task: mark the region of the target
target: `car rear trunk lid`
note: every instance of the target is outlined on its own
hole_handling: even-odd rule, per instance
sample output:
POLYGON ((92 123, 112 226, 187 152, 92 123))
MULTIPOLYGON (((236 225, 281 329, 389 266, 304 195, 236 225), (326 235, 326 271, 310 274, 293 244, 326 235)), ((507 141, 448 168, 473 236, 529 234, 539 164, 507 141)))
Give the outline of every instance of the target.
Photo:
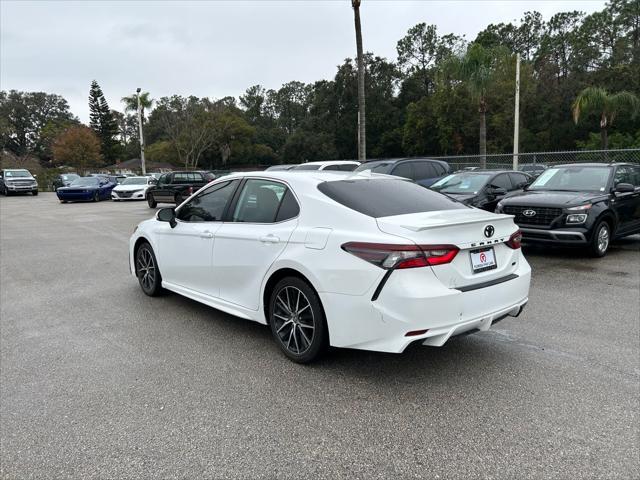
POLYGON ((378 218, 377 223, 381 231, 402 237, 421 245, 456 245, 460 250, 451 263, 430 267, 441 282, 449 288, 467 287, 502 278, 511 274, 517 269, 519 257, 518 251, 512 249, 505 244, 517 229, 513 221, 513 216, 496 214, 472 208, 466 209, 426 212, 378 218), (496 267, 482 271, 474 271, 470 254, 487 248, 493 249, 496 267))

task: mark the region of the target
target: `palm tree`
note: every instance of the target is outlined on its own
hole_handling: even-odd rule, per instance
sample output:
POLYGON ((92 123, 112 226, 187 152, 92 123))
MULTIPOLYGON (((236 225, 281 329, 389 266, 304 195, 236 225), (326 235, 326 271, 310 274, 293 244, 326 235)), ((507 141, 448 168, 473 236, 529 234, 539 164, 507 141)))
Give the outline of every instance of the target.
POLYGON ((365 75, 363 54, 362 35, 360 17, 360 8, 361 0, 352 0, 352 6, 354 10, 354 15, 356 38, 357 54, 358 76, 358 157, 360 161, 366 161, 366 131, 365 102, 365 75))
POLYGON ((450 64, 452 69, 466 85, 472 95, 478 102, 479 124, 479 137, 480 167, 485 169, 486 165, 486 114, 488 110, 487 97, 487 89, 492 81, 497 62, 507 55, 502 50, 485 48, 481 45, 473 42, 468 48, 464 56, 460 58, 453 57, 450 64))
MULTIPOLYGON (((138 98, 136 94, 133 94, 129 96, 122 97, 121 101, 125 104, 125 112, 137 112, 138 108, 138 98)), ((154 100, 150 98, 149 92, 141 92, 140 95, 140 102, 142 109, 141 115, 144 123, 145 115, 145 109, 148 110, 152 107, 154 100)))
POLYGON ((613 94, 609 94, 605 89, 597 87, 587 87, 579 93, 572 106, 574 123, 578 124, 581 114, 591 112, 595 112, 600 115, 600 121, 601 143, 603 151, 608 149, 608 129, 613 123, 616 117, 620 114, 627 113, 634 119, 640 112, 640 99, 632 93, 627 91, 623 91, 613 94))

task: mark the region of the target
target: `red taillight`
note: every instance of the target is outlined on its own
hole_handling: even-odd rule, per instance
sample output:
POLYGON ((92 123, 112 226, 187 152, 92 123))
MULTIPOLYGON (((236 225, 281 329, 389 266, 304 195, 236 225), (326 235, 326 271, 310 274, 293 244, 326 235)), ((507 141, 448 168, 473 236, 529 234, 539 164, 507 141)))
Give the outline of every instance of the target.
POLYGON ((350 242, 341 246, 344 250, 383 269, 400 269, 413 268, 437 265, 449 263, 453 260, 459 251, 458 247, 451 245, 410 245, 384 244, 360 242, 350 242))
POLYGON ((509 239, 505 244, 509 247, 513 249, 517 249, 521 248, 522 234, 523 233, 519 230, 518 230, 512 234, 509 239))

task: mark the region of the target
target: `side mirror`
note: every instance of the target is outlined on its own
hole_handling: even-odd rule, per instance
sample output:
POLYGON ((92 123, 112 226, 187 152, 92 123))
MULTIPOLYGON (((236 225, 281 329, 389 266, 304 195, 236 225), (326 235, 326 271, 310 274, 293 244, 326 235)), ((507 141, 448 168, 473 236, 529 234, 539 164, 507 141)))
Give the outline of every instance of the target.
POLYGON ((177 225, 175 213, 175 209, 170 207, 166 207, 168 208, 163 208, 158 211, 156 215, 157 220, 163 222, 168 222, 173 229, 177 225))
POLYGON ((38 178, 36 177, 39 175, 35 174, 33 176, 34 178, 38 178))
POLYGON ((627 183, 620 183, 615 186, 614 191, 614 192, 619 193, 628 193, 635 192, 635 188, 634 185, 627 183))
POLYGON ((503 188, 497 187, 490 187, 489 189, 489 193, 496 196, 505 195, 507 194, 507 190, 503 188))
POLYGON ((517 183, 517 188, 520 189, 524 189, 532 184, 530 183, 532 182, 522 182, 518 184, 517 183))

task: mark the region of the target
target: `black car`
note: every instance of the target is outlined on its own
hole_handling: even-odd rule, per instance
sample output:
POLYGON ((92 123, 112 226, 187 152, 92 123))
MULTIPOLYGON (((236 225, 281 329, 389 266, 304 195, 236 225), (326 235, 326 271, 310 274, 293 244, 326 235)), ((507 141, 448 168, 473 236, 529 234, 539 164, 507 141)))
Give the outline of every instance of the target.
POLYGON ((519 170, 530 175, 534 178, 536 178, 545 171, 548 167, 542 164, 526 164, 520 166, 519 170))
POLYGON ((587 247, 592 255, 599 257, 606 255, 611 240, 640 232, 640 165, 620 163, 587 163, 550 167, 531 184, 522 191, 508 195, 498 203, 496 212, 515 215, 515 221, 521 228, 524 242, 587 247))
POLYGON ((493 212, 501 199, 510 192, 522 189, 531 183, 533 179, 528 175, 522 172, 502 170, 475 170, 459 172, 449 175, 434 183, 430 188, 435 191, 448 195, 465 204, 493 212))
POLYGON ((450 172, 450 167, 448 163, 440 160, 421 158, 403 158, 401 159, 375 160, 364 163, 354 170, 358 172, 369 170, 374 173, 387 174, 406 178, 410 179, 423 186, 428 187, 446 175, 450 172))
POLYGON ((60 174, 55 176, 52 183, 53 190, 56 191, 58 188, 70 186, 73 181, 80 177, 79 175, 72 173, 66 174, 60 174))
POLYGON ((155 208, 158 203, 174 203, 178 205, 193 193, 210 182, 207 178, 201 171, 174 171, 176 172, 165 173, 158 179, 156 184, 150 186, 147 190, 146 198, 150 208, 155 208))

